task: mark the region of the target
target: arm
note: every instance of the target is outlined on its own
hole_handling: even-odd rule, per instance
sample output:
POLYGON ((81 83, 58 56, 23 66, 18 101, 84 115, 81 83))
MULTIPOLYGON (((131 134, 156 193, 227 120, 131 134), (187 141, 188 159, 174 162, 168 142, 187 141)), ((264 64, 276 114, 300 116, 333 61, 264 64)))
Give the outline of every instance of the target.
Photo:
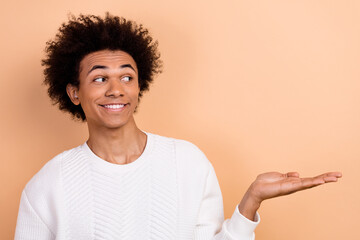
POLYGON ((341 177, 341 173, 337 172, 326 173, 312 178, 300 178, 298 173, 292 172, 286 174, 282 174, 274 172, 260 174, 251 185, 240 203, 236 208, 231 218, 226 220, 222 224, 223 218, 223 209, 221 191, 213 168, 210 164, 210 169, 207 180, 199 213, 199 217, 194 234, 194 240, 206 240, 210 239, 217 240, 251 240, 255 239, 254 231, 260 220, 259 216, 256 212, 260 206, 263 200, 289 194, 331 182, 335 182, 341 177))
POLYGON ((201 202, 198 218, 194 233, 193 240, 207 240, 211 239, 216 240, 254 240, 254 231, 260 220, 259 216, 257 213, 254 221, 252 221, 243 216, 239 211, 238 206, 236 208, 231 218, 224 221, 222 194, 220 188, 215 172, 211 164, 209 163, 210 167, 206 182, 206 185, 203 194, 203 198, 201 202))
POLYGON ((15 233, 15 240, 24 240, 29 239, 46 240, 55 239, 53 234, 46 225, 43 221, 34 210, 29 201, 26 194, 25 189, 22 193, 21 198, 16 228, 15 233))
POLYGON ((340 172, 333 172, 325 173, 315 177, 304 178, 300 178, 298 172, 290 172, 286 174, 283 174, 275 172, 270 172, 268 173, 260 174, 256 179, 251 185, 244 196, 239 206, 239 211, 246 217, 251 220, 253 220, 256 212, 264 200, 272 198, 290 194, 303 190, 315 187, 326 183, 335 182, 342 176, 340 172))

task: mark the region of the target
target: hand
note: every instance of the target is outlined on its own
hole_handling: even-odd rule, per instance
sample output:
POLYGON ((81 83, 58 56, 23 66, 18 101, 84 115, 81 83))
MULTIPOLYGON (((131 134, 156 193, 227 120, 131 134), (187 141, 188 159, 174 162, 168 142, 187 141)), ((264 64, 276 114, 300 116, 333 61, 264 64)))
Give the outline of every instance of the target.
POLYGON ((324 184, 324 183, 335 182, 342 176, 340 172, 331 172, 319 175, 320 176, 305 178, 300 178, 298 172, 290 172, 286 174, 276 173, 278 172, 270 172, 268 173, 260 174, 252 184, 250 188, 251 194, 260 204, 263 200, 276 197, 290 194, 299 191, 307 189, 324 184))
POLYGON ((307 189, 327 183, 331 182, 335 182, 343 175, 339 172, 331 172, 319 175, 319 176, 307 178, 300 178, 298 172, 290 172, 286 174, 282 174, 277 172, 267 172, 259 175, 249 188, 239 206, 239 210, 246 218, 253 219, 256 211, 260 206, 261 202, 267 199, 290 194, 299 191, 307 189))

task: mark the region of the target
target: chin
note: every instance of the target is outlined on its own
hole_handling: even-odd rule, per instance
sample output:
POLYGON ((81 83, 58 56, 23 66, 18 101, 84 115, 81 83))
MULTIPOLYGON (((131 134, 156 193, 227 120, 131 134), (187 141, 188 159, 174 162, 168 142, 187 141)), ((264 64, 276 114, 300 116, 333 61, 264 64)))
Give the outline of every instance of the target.
POLYGON ((132 117, 119 116, 115 118, 105 118, 99 119, 99 118, 93 121, 88 121, 88 124, 93 125, 95 128, 100 129, 117 129, 132 125, 133 119, 132 117))
POLYGON ((113 123, 108 123, 104 124, 104 127, 110 129, 118 129, 123 127, 126 126, 126 123, 122 122, 122 123, 111 122, 113 123))

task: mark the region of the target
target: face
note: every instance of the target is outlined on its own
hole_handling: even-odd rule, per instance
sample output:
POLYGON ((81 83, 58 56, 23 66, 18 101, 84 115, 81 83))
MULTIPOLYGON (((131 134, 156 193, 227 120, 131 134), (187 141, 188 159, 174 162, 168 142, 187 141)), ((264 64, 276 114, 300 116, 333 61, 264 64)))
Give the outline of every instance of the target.
POLYGON ((94 127, 119 128, 134 123, 133 114, 138 103, 139 92, 138 77, 138 72, 136 64, 133 58, 125 52, 119 51, 102 50, 88 54, 80 61, 79 79, 80 83, 78 88, 69 84, 67 87, 67 92, 73 103, 77 105, 80 104, 86 116, 89 127, 94 127))

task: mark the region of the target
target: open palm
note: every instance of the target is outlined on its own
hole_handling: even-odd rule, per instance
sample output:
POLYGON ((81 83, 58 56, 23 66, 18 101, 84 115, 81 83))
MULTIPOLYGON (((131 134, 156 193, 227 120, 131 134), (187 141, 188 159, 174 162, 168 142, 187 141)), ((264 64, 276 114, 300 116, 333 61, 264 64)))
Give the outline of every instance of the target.
POLYGON ((266 199, 272 198, 293 193, 299 191, 311 188, 326 183, 331 182, 335 182, 341 177, 341 173, 337 172, 330 172, 319 175, 315 177, 300 178, 299 173, 295 172, 291 172, 283 174, 276 172, 269 172, 258 175, 255 181, 253 182, 251 187, 254 195, 257 199, 260 202, 266 199))
POLYGON ((248 190, 245 194, 238 207, 241 214, 251 220, 254 220, 255 213, 261 204, 264 200, 289 194, 321 185, 325 183, 334 182, 343 175, 339 172, 330 172, 326 173, 313 177, 304 178, 300 178, 299 173, 295 172, 291 172, 284 174, 276 172, 269 172, 258 175, 255 181, 251 185, 248 190))

